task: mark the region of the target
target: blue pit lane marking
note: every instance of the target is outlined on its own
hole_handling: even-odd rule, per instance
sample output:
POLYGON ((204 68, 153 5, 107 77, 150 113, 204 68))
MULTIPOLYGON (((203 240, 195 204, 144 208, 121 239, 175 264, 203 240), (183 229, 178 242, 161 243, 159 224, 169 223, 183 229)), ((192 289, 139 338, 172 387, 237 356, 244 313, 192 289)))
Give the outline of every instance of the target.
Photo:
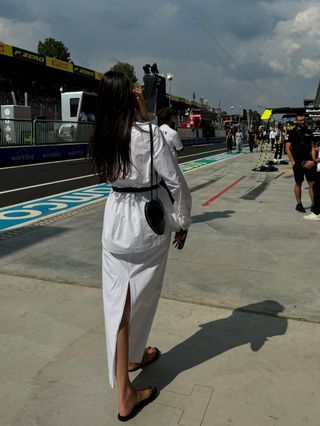
POLYGON ((83 206, 92 204, 107 198, 111 190, 111 185, 101 184, 66 192, 60 194, 34 200, 3 208, 0 209, 0 231, 11 230, 25 225, 29 225, 40 220, 46 219, 55 215, 76 209, 83 206))
MULTIPOLYGON (((51 196, 30 201, 2 208, 0 208, 0 232, 14 229, 37 222, 65 212, 74 210, 84 206, 92 204, 107 198, 111 190, 111 185, 105 184, 100 184, 91 186, 58 194, 51 196)), ((240 154, 235 152, 230 155, 226 153, 219 154, 200 159, 190 161, 180 164, 180 168, 184 174, 200 168, 206 166, 229 159, 240 154)))

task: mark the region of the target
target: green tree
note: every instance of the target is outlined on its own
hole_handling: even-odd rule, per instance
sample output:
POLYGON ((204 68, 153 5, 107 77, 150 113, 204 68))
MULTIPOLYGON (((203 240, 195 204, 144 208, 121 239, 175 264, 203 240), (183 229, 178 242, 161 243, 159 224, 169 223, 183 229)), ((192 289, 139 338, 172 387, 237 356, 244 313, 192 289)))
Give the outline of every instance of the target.
POLYGON ((62 41, 59 41, 53 38, 49 37, 50 38, 46 38, 43 42, 41 41, 38 42, 38 53, 41 54, 58 59, 62 60, 66 62, 71 62, 69 49, 66 47, 62 41))
POLYGON ((126 62, 119 62, 109 69, 111 70, 109 71, 116 71, 121 72, 124 74, 131 80, 132 84, 136 83, 138 80, 136 76, 134 66, 126 62))

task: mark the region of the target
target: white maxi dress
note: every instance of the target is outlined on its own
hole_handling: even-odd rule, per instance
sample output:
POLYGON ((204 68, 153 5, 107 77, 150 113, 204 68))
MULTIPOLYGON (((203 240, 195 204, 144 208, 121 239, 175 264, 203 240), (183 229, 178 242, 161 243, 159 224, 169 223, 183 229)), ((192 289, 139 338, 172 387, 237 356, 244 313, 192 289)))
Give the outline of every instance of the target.
MULTIPOLYGON (((131 315, 129 325, 129 362, 141 362, 161 292, 170 241, 171 232, 190 227, 191 195, 184 178, 159 128, 152 123, 154 153, 153 160, 155 169, 158 174, 158 181, 162 178, 170 190, 175 201, 173 205, 166 191, 161 185, 157 191, 166 211, 166 227, 163 235, 156 235, 146 222, 144 211, 145 203, 151 199, 151 192, 127 193, 111 192, 106 203, 103 225, 102 244, 102 277, 106 340, 109 377, 111 387, 115 386, 115 362, 117 337, 127 295, 130 290, 131 304, 131 315)), ((125 179, 119 179, 112 184, 116 187, 150 187, 151 183, 150 172, 151 167, 149 122, 141 123, 137 122, 131 132, 131 172, 125 179)))

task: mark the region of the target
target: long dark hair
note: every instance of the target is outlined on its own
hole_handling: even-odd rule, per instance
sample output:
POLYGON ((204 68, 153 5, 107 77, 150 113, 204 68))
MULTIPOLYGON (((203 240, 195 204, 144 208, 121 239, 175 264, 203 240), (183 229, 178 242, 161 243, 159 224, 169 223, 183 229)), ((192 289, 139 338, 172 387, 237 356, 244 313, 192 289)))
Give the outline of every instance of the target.
POLYGON ((124 74, 114 71, 110 71, 105 73, 100 82, 98 92, 96 119, 94 131, 89 146, 89 154, 94 172, 98 174, 102 182, 113 182, 119 178, 123 178, 129 173, 131 164, 130 148, 131 136, 131 130, 134 122, 135 114, 135 99, 131 82, 124 74))

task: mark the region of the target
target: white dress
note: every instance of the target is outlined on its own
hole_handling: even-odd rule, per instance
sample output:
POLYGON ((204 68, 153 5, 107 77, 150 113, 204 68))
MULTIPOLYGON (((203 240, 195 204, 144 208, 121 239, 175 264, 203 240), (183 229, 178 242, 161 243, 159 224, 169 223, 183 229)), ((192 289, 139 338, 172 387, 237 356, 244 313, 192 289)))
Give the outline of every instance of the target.
MULTIPOLYGON (((141 362, 161 292, 170 241, 171 232, 181 228, 186 229, 190 226, 191 200, 190 192, 183 176, 158 126, 152 125, 154 150, 154 166, 160 178, 164 179, 175 201, 173 205, 166 191, 161 185, 158 190, 158 195, 164 206, 166 213, 166 227, 163 235, 158 235, 153 232, 146 221, 144 213, 144 205, 151 197, 150 191, 135 193, 127 193, 111 192, 106 203, 104 218, 102 240, 102 276, 106 339, 109 379, 112 388, 115 383, 115 355, 118 330, 122 317, 127 294, 129 289, 131 298, 131 316, 129 326, 129 362, 141 362)), ((147 187, 151 186, 150 175, 150 136, 148 123, 138 123, 132 128, 131 139, 131 173, 124 179, 119 179, 112 184, 116 187, 147 187)))

